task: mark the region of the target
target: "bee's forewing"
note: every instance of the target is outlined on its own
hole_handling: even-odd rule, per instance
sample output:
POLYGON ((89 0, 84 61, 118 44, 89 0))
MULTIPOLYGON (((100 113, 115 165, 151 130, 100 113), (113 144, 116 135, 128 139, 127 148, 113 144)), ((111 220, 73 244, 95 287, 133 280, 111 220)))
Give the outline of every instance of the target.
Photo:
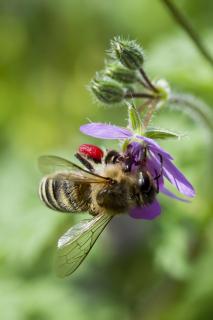
POLYGON ((67 276, 71 274, 75 271, 85 258, 94 244, 101 233, 112 218, 112 216, 106 215, 99 215, 91 219, 82 221, 78 224, 69 229, 58 241, 58 246, 56 262, 56 267, 57 275, 62 278, 67 276))
POLYGON ((38 160, 38 165, 41 172, 45 174, 50 174, 59 173, 58 178, 67 179, 71 179, 71 180, 76 182, 93 183, 102 183, 106 181, 106 178, 99 176, 94 173, 90 172, 71 162, 65 159, 55 156, 41 156, 38 160))
POLYGON ((39 169, 40 169, 42 173, 47 174, 59 171, 61 172, 73 170, 79 170, 79 167, 75 165, 71 162, 67 160, 60 157, 54 156, 40 156, 38 160, 39 169))

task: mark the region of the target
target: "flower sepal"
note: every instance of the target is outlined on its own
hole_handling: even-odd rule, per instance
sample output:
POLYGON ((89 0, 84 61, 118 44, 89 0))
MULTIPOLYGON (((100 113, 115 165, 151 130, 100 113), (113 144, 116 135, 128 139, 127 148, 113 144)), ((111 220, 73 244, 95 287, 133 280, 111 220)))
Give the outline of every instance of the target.
POLYGON ((144 136, 145 136, 152 139, 161 139, 163 140, 171 138, 174 139, 179 139, 183 136, 182 135, 166 129, 153 128, 149 128, 144 132, 144 136))
POLYGON ((130 105, 128 107, 128 122, 130 130, 131 130, 137 135, 142 135, 143 125, 139 115, 138 112, 134 106, 130 105))

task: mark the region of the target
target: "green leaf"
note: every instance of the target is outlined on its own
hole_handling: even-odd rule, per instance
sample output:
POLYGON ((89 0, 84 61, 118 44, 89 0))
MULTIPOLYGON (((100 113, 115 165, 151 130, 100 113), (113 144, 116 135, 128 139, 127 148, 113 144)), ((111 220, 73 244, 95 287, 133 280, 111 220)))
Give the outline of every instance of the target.
POLYGON ((180 139, 182 136, 182 135, 169 130, 163 129, 154 128, 150 128, 145 132, 145 136, 154 139, 161 139, 176 138, 180 139))

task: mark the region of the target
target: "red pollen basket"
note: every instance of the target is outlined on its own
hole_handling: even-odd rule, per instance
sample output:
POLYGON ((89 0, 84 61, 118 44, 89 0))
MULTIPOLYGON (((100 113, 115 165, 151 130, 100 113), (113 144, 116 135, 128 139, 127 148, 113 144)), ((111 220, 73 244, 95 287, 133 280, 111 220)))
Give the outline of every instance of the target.
POLYGON ((102 150, 98 147, 94 145, 88 144, 82 144, 79 148, 79 152, 84 155, 91 159, 92 159, 96 162, 101 162, 101 160, 104 154, 102 150))

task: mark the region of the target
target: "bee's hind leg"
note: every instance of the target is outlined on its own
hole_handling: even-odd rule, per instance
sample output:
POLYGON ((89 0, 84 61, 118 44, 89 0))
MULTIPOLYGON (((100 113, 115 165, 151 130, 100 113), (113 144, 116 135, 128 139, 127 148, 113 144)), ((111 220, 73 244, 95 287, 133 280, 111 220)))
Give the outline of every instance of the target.
POLYGON ((75 156, 89 171, 94 172, 95 170, 92 164, 84 157, 79 153, 76 153, 75 156))

